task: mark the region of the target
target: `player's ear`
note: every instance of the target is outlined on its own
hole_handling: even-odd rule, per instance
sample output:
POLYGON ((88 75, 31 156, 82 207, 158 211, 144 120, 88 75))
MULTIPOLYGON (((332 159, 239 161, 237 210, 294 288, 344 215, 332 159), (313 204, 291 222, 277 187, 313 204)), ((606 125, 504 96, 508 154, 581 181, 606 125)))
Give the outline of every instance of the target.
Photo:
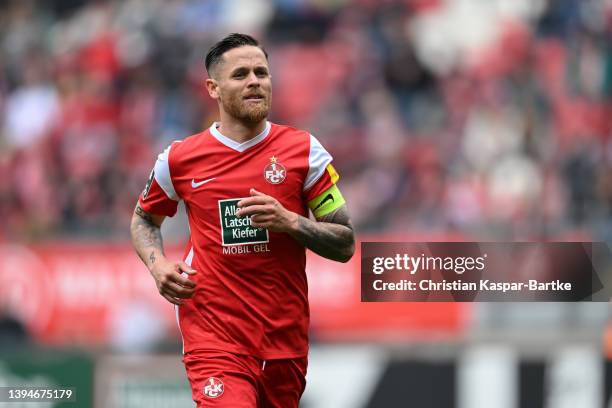
POLYGON ((209 94, 213 99, 218 99, 219 97, 218 89, 218 85, 216 80, 211 78, 206 78, 205 83, 206 87, 209 94))

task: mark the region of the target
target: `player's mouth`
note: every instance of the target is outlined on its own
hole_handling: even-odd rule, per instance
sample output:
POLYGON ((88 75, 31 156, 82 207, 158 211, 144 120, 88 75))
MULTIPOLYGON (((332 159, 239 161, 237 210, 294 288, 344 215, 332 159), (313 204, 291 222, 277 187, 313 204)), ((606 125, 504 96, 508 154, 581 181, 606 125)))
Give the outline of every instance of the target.
POLYGON ((265 99, 263 95, 259 94, 252 94, 245 96, 243 99, 247 101, 262 101, 265 99))

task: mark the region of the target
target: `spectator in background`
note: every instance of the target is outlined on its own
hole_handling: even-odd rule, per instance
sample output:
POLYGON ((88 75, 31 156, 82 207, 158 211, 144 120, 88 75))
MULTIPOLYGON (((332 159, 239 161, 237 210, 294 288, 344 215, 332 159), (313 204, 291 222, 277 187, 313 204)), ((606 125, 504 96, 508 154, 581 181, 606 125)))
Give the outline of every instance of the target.
POLYGON ((125 225, 132 211, 128 198, 137 194, 151 164, 146 159, 179 135, 199 132, 215 119, 215 109, 200 90, 204 76, 200 68, 202 46, 219 32, 245 26, 268 43, 277 87, 273 119, 313 130, 335 154, 358 231, 453 230, 477 239, 528 239, 565 236, 580 231, 595 234, 609 218, 607 190, 582 182, 586 176, 601 187, 609 177, 608 154, 612 129, 612 4, 601 1, 461 1, 414 0, 321 2, 315 0, 242 2, 131 0, 123 2, 10 2, 0 8, 0 168, 4 176, 0 180, 0 238, 13 240, 71 235, 126 237, 125 225), (381 202, 374 206, 367 199, 374 187, 381 202), (294 78, 317 78, 318 87, 306 87, 310 80, 298 81, 294 78))

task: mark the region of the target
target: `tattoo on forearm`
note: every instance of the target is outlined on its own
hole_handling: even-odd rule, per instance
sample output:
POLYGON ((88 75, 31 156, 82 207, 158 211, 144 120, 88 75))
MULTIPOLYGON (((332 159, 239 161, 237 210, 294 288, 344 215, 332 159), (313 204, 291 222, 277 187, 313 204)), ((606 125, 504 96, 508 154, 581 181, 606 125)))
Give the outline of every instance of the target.
POLYGON ((133 217, 130 229, 133 245, 137 253, 143 262, 149 267, 156 261, 155 250, 160 251, 163 255, 163 242, 160 227, 153 223, 152 217, 138 206, 137 205, 135 212, 136 216, 133 217), (147 258, 146 254, 150 252, 150 254, 147 258))
POLYGON ((299 232, 293 235, 300 242, 306 247, 318 254, 329 259, 346 262, 352 257, 354 250, 354 232, 346 209, 343 207, 320 219, 320 221, 316 222, 301 216, 298 220, 299 228, 299 232))

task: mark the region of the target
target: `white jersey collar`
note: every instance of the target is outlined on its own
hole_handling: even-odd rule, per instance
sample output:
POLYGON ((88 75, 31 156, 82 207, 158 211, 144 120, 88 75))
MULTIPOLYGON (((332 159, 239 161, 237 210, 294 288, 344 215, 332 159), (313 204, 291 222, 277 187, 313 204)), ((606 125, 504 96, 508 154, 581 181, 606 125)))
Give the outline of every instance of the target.
POLYGON ((266 125, 264 130, 259 134, 253 138, 249 140, 242 143, 239 143, 220 133, 217 128, 220 124, 219 122, 215 122, 211 125, 210 130, 211 134, 220 142, 226 146, 230 148, 239 152, 243 152, 249 148, 255 146, 266 138, 270 132, 271 127, 271 123, 268 121, 266 121, 266 125))

